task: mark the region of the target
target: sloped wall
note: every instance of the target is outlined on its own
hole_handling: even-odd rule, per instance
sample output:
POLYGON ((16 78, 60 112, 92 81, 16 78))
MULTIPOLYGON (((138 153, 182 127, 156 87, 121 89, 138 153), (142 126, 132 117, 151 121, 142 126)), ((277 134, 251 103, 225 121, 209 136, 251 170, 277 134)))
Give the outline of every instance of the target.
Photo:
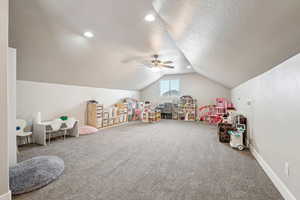
MULTIPOLYGON (((299 143, 300 139, 300 130, 298 126, 300 122, 299 112, 300 114, 300 53, 279 65, 273 69, 263 74, 240 85, 232 90, 232 99, 238 111, 242 112, 247 115, 250 121, 251 138, 252 144, 254 149, 272 169, 276 175, 290 191, 295 197, 295 199, 300 199, 300 193, 299 189, 300 181, 300 161, 299 157, 300 147, 299 143), (286 176, 285 169, 286 162, 289 164, 289 176, 286 176)), ((289 192, 285 191, 286 195, 289 192)), ((283 192, 285 190, 281 188, 283 192)))
POLYGON ((48 120, 65 115, 72 116, 79 120, 81 126, 85 123, 86 109, 86 101, 93 99, 98 101, 106 107, 111 105, 126 97, 139 98, 139 91, 107 89, 103 88, 82 87, 69 85, 53 84, 37 82, 23 81, 17 81, 17 118, 27 119, 30 123, 37 112, 41 112, 42 116, 42 120, 48 120))

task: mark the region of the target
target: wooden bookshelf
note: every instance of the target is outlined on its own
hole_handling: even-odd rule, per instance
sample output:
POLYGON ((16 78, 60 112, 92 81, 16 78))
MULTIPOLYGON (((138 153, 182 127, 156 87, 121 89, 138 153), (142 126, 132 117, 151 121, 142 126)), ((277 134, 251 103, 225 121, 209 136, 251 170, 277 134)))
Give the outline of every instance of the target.
POLYGON ((99 129, 103 127, 103 106, 102 104, 92 103, 88 103, 87 106, 87 124, 94 127, 99 129))

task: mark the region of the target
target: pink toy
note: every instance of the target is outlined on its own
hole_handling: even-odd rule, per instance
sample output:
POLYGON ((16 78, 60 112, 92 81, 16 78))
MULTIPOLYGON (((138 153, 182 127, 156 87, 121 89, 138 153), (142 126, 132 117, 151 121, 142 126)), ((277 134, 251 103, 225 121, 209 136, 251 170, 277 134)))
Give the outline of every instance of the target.
POLYGON ((222 121, 222 117, 218 114, 218 110, 215 105, 207 105, 199 108, 199 120, 202 121, 208 122, 210 124, 215 124, 213 125, 220 123, 222 121))
POLYGON ((226 114, 227 110, 227 100, 224 98, 217 98, 216 101, 216 111, 218 115, 222 115, 226 114))
POLYGON ((136 108, 135 113, 133 117, 133 120, 138 120, 140 117, 142 112, 141 109, 137 109, 136 108))
POLYGON ((86 135, 95 133, 99 130, 95 128, 90 126, 83 126, 79 128, 79 134, 82 135, 86 135))
POLYGON ((224 115, 227 114, 227 108, 232 108, 233 106, 233 104, 226 99, 224 98, 217 98, 216 101, 216 105, 206 105, 199 108, 199 120, 202 121, 208 122, 210 124, 216 125, 222 122, 223 118, 224 115))

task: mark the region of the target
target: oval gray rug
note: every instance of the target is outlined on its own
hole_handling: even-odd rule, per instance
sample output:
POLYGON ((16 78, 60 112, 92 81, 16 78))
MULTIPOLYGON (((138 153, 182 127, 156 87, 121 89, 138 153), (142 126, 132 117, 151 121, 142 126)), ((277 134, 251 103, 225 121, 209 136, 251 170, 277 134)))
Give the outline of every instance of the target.
POLYGON ((13 195, 21 194, 33 191, 38 189, 47 185, 58 178, 62 174, 64 170, 64 161, 58 157, 54 156, 39 156, 19 163, 15 166, 10 168, 9 172, 10 188, 13 195))

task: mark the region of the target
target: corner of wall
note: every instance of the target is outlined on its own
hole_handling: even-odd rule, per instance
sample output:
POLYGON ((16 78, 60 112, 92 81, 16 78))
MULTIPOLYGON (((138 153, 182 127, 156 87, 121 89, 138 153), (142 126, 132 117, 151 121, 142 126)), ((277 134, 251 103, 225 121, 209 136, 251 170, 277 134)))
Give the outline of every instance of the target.
POLYGON ((7 192, 7 193, 0 196, 0 200, 11 200, 11 191, 7 192))

